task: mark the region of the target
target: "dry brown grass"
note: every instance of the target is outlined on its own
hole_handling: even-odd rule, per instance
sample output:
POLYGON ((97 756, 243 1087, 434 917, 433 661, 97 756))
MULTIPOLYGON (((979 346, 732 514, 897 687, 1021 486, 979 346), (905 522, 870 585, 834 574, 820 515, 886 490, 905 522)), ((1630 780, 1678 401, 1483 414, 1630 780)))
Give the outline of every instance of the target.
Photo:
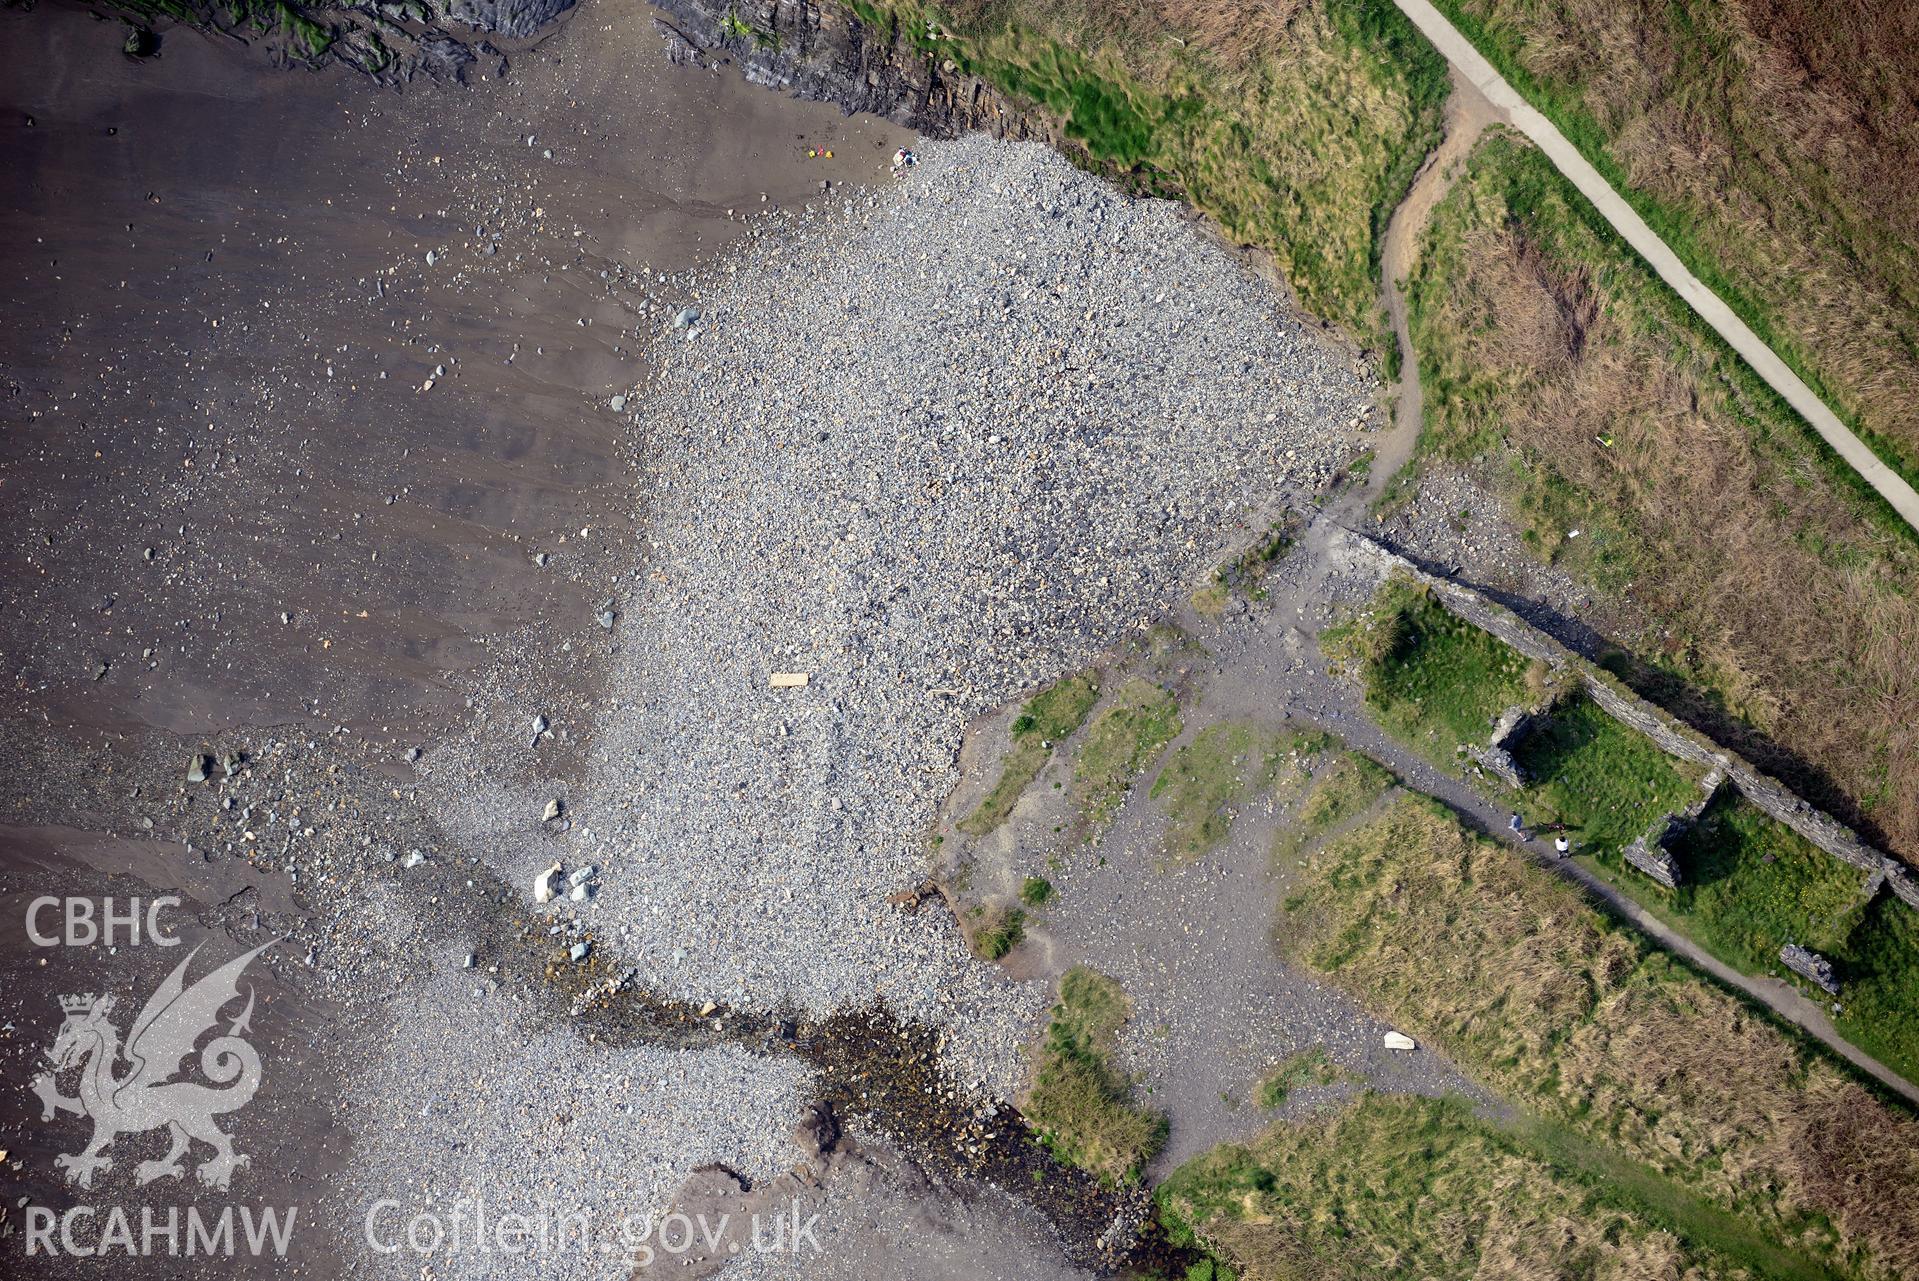
POLYGON ((1563 271, 1523 236, 1509 230, 1491 238, 1493 270, 1489 284, 1490 312, 1499 320, 1490 335, 1489 354, 1501 367, 1528 368, 1548 374, 1561 374, 1575 366, 1585 350, 1588 332, 1597 318, 1598 304, 1589 279, 1583 271, 1563 271))
POLYGON ((1176 41, 1191 44, 1220 55, 1229 65, 1242 65, 1285 49, 1288 25, 1308 0, 1059 0, 1039 10, 1027 0, 956 0, 939 6, 959 28, 975 30, 1011 21, 1075 34, 1075 43, 1084 49, 1111 42, 1127 43, 1176 41))
POLYGON ((1741 1270, 1704 1249, 1687 1249, 1670 1232, 1647 1222, 1637 1210, 1622 1207, 1475 1117, 1464 1102, 1369 1094, 1335 1112, 1277 1126, 1245 1147, 1227 1146, 1183 1166, 1162 1188, 1174 1213, 1197 1225, 1212 1246, 1233 1261, 1246 1281, 1394 1277, 1619 1281, 1744 1276, 1741 1270))
POLYGON ((1157 0, 1157 9, 1167 25, 1203 47, 1215 51, 1234 64, 1243 64, 1283 49, 1286 30, 1304 0, 1157 0))
POLYGON ((1629 181, 1677 211, 1709 260, 1803 349, 1811 366, 1867 428, 1900 443, 1909 459, 1919 457, 1919 207, 1911 197, 1912 174, 1919 173, 1919 6, 1856 0, 1729 0, 1725 3, 1674 5, 1665 0, 1461 0, 1464 11, 1488 22, 1503 47, 1555 97, 1596 122, 1629 181))
POLYGON ((1530 464, 1505 483, 1532 521, 1544 553, 1585 553, 1599 543, 1564 544, 1567 527, 1597 521, 1622 531, 1620 562, 1611 567, 1617 637, 1648 659, 1716 691, 1730 717, 1707 704, 1678 705, 1722 735, 1738 735, 1735 717, 1754 729, 1738 744, 1834 810, 1877 827, 1877 836, 1910 860, 1919 859, 1919 615, 1919 552, 1864 513, 1779 410, 1751 396, 1743 374, 1721 347, 1674 317, 1677 307, 1550 198, 1512 209, 1501 185, 1516 167, 1543 165, 1537 157, 1499 138, 1482 145, 1469 175, 1438 210, 1419 281, 1414 330, 1427 377, 1429 440, 1462 456, 1511 443, 1530 464))
POLYGON ((1464 831, 1434 804, 1407 798, 1378 820, 1333 841, 1309 858, 1300 896, 1282 930, 1292 953, 1401 1025, 1437 1041, 1462 1067, 1499 1090, 1760 1224, 1795 1247, 1854 1262, 1869 1276, 1911 1276, 1919 1262, 1919 1119, 1863 1088, 1824 1056, 1716 987, 1603 919, 1559 879, 1464 831))

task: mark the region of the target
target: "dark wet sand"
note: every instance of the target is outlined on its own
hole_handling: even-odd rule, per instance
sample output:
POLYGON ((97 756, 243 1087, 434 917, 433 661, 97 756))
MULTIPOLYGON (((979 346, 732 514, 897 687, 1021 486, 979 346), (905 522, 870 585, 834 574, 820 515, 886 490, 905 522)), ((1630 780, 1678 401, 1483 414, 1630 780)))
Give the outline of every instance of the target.
MULTIPOLYGON (((91 1189, 68 1188, 55 1172, 55 1157, 79 1150, 91 1132, 90 1122, 64 1114, 46 1122, 28 1084, 47 1066, 43 1057, 61 1018, 55 997, 71 993, 110 994, 119 1005, 112 1018, 123 1032, 169 972, 199 948, 188 969, 188 983, 275 934, 303 911, 286 880, 239 863, 190 863, 157 842, 125 840, 66 828, 10 828, 0 834, 9 854, 0 875, 0 916, 8 925, 0 966, 7 978, 0 994, 0 1073, 9 1088, 0 1100, 0 1127, 9 1156, 0 1187, 17 1226, 20 1197, 59 1213, 75 1205, 150 1207, 163 1218, 171 1207, 301 1207, 307 1218, 341 1168, 350 1138, 325 1075, 340 1064, 320 1062, 336 1021, 334 1004, 263 963, 249 965, 244 978, 254 997, 248 1038, 262 1060, 261 1087, 250 1103, 222 1125, 249 1162, 226 1195, 201 1188, 192 1172, 211 1152, 197 1145, 185 1159, 186 1177, 132 1189, 128 1175, 138 1161, 162 1156, 167 1145, 161 1132, 120 1135, 106 1153, 115 1161, 91 1189), (36 947, 24 934, 31 901, 45 894, 88 896, 99 911, 107 898, 118 913, 166 894, 184 901, 162 907, 154 919, 178 945, 156 946, 142 933, 140 946, 36 947)), ((18 1236, 0 1248, 12 1276, 85 1274, 84 1260, 27 1259, 18 1236)), ((228 1275, 268 1275, 285 1267, 244 1257, 219 1264, 228 1275)), ((309 1248, 337 1225, 296 1222, 296 1243, 309 1248)), ((61 937, 60 910, 41 908, 35 923, 42 937, 61 937)), ((125 1275, 164 1273, 158 1259, 152 1264, 114 1263, 125 1275)), ((240 1012, 236 1003, 221 1028, 240 1012)))
POLYGON ((7 174, 0 242, 12 302, 0 323, 7 430, 0 442, 5 648, 16 706, 36 717, 112 728, 144 723, 188 735, 230 725, 306 721, 410 739, 459 704, 448 678, 483 661, 486 639, 538 616, 590 618, 635 526, 607 400, 641 376, 641 351, 666 317, 632 310, 639 292, 600 280, 614 266, 673 272, 725 246, 744 225, 726 214, 819 197, 819 182, 877 177, 899 131, 749 87, 731 75, 668 67, 646 7, 588 3, 558 33, 515 55, 508 80, 387 92, 350 73, 275 72, 250 50, 176 30, 148 63, 121 56, 119 26, 63 11, 0 13, 0 172, 7 174), (832 147, 834 160, 807 160, 806 145, 832 147))
MULTIPOLYGON (((50 825, 45 762, 80 756, 178 773, 203 740, 267 726, 296 727, 388 762, 454 726, 490 644, 535 620, 571 620, 585 646, 618 643, 593 622, 644 530, 610 397, 644 380, 647 347, 684 299, 680 284, 637 277, 700 265, 743 233, 746 213, 820 198, 820 184, 874 179, 905 134, 747 86, 731 74, 669 67, 648 8, 587 0, 555 34, 512 48, 510 77, 389 92, 338 68, 322 74, 272 70, 257 50, 175 29, 146 63, 121 56, 122 26, 68 10, 0 11, 0 253, 10 301, 0 316, 0 638, 12 735, 0 832, 0 1192, 18 1232, 17 1199, 75 1204, 50 1163, 87 1133, 73 1117, 44 1127, 27 1085, 60 1022, 58 994, 115 992, 127 1018, 187 949, 33 947, 25 907, 38 895, 186 896, 168 923, 216 965, 311 912, 295 886, 242 860, 203 860, 139 833, 152 790, 80 827, 50 825)), ((272 1081, 245 1113, 246 1203, 315 1205, 345 1157, 336 1012, 297 954, 251 969, 261 993, 254 1035, 272 1081)), ((219 1274, 338 1275, 334 1225, 303 1225, 293 1264, 221 1262, 219 1274)), ((140 1275, 205 1275, 205 1265, 156 1261, 140 1275)), ((582 680, 586 664, 559 651, 552 680, 582 680)), ((124 1143, 123 1164, 155 1154, 152 1134, 124 1143)), ((126 1201, 184 1205, 197 1188, 126 1201)), ((86 1267, 32 1261, 36 1276, 86 1267)))

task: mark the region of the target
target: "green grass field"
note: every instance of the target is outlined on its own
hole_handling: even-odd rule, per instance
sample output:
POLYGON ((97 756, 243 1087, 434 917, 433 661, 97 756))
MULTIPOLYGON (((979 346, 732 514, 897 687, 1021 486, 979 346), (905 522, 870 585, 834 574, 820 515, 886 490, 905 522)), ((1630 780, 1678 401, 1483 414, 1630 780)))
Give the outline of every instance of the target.
POLYGON ((1619 868, 1623 849, 1664 815, 1685 809, 1697 799, 1701 771, 1674 760, 1646 738, 1612 718, 1588 698, 1581 696, 1559 702, 1546 724, 1525 736, 1514 755, 1531 784, 1516 804, 1533 825, 1566 823, 1576 849, 1619 868))
POLYGON ((1382 726, 1444 768, 1458 770, 1461 747, 1486 743, 1494 721, 1508 706, 1533 704, 1538 696, 1526 679, 1530 662, 1499 640, 1450 613, 1417 584, 1397 577, 1380 590, 1366 615, 1334 630, 1330 628, 1323 644, 1334 659, 1356 665, 1365 690, 1367 704, 1382 726))
POLYGON ((1910 1081, 1919 1082, 1919 913, 1884 896, 1868 908, 1843 945, 1833 949, 1843 985, 1840 1013, 1834 1017, 1838 1028, 1849 1040, 1910 1081))
POLYGON ((1672 896, 1671 911, 1691 934, 1722 959, 1752 974, 1776 971, 1781 946, 1793 941, 1830 956, 1856 927, 1864 906, 1861 891, 1866 875, 1824 853, 1735 795, 1719 799, 1674 848, 1686 880, 1672 896))
POLYGON ((1883 892, 1868 904, 1862 894, 1865 874, 1831 857, 1738 797, 1716 801, 1675 850, 1687 879, 1676 893, 1635 886, 1639 898, 1722 960, 1750 974, 1788 977, 1821 1002, 1830 999, 1784 970, 1777 956, 1783 944, 1796 941, 1835 962, 1842 987, 1834 1022, 1842 1035, 1909 1080, 1919 1080, 1919 914, 1883 892))

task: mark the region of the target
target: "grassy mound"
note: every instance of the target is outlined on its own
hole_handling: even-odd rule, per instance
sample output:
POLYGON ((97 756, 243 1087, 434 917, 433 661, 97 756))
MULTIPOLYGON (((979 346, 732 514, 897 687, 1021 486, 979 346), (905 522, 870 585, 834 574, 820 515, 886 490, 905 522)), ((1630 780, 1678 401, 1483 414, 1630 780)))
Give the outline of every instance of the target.
POLYGON ((1461 747, 1487 742, 1494 721, 1507 707, 1537 702, 1537 688, 1528 682, 1529 661, 1496 638, 1450 613, 1418 585, 1406 579, 1393 579, 1380 591, 1367 614, 1327 633, 1324 643, 1330 656, 1357 665, 1369 706, 1383 726, 1441 766, 1456 768, 1461 747))
POLYGON ((1297 855, 1307 844, 1364 811, 1397 782, 1392 772, 1361 753, 1341 750, 1317 774, 1297 806, 1293 822, 1276 833, 1273 853, 1275 863, 1297 855))
POLYGON ((1021 1105, 1027 1118, 1060 1158, 1115 1183, 1134 1179, 1165 1141, 1165 1118, 1132 1104, 1132 1081, 1116 1066, 1117 1034, 1131 1015, 1131 1004, 1116 980, 1084 967, 1075 967, 1060 978, 1059 997, 1036 1057, 1033 1081, 1021 1105))
POLYGON ((1141 677, 1130 678, 1093 720, 1083 736, 1075 768, 1074 793, 1084 815, 1093 823, 1105 822, 1117 812, 1136 778, 1182 730, 1177 703, 1171 694, 1141 677))
POLYGON ((1236 808, 1256 794, 1271 787, 1289 750, 1296 755, 1307 740, 1303 735, 1274 733, 1248 723, 1228 722, 1208 726, 1172 754, 1150 791, 1161 802, 1169 818, 1168 846, 1175 857, 1195 858, 1220 845, 1231 828, 1236 808))

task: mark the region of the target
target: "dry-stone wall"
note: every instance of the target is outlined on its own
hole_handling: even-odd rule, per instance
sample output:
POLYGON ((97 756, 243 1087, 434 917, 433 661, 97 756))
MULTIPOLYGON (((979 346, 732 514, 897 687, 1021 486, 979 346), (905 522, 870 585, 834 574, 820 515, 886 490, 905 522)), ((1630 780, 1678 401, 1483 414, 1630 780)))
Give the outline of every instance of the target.
MULTIPOLYGON (((1672 756, 1708 768, 1732 784, 1748 801, 1822 850, 1872 876, 1883 876, 1885 885, 1901 901, 1919 911, 1919 879, 1911 868, 1864 843, 1851 829, 1815 807, 1741 757, 1637 695, 1616 678, 1492 600, 1463 585, 1427 573, 1374 540, 1351 530, 1337 529, 1328 534, 1328 552, 1372 573, 1380 581, 1399 572, 1427 587, 1439 603, 1455 615, 1491 633, 1522 654, 1544 662, 1559 671, 1571 671, 1594 702, 1618 721, 1640 732, 1672 756)), ((1668 829, 1664 822, 1640 841, 1649 856, 1663 850, 1668 829)))

